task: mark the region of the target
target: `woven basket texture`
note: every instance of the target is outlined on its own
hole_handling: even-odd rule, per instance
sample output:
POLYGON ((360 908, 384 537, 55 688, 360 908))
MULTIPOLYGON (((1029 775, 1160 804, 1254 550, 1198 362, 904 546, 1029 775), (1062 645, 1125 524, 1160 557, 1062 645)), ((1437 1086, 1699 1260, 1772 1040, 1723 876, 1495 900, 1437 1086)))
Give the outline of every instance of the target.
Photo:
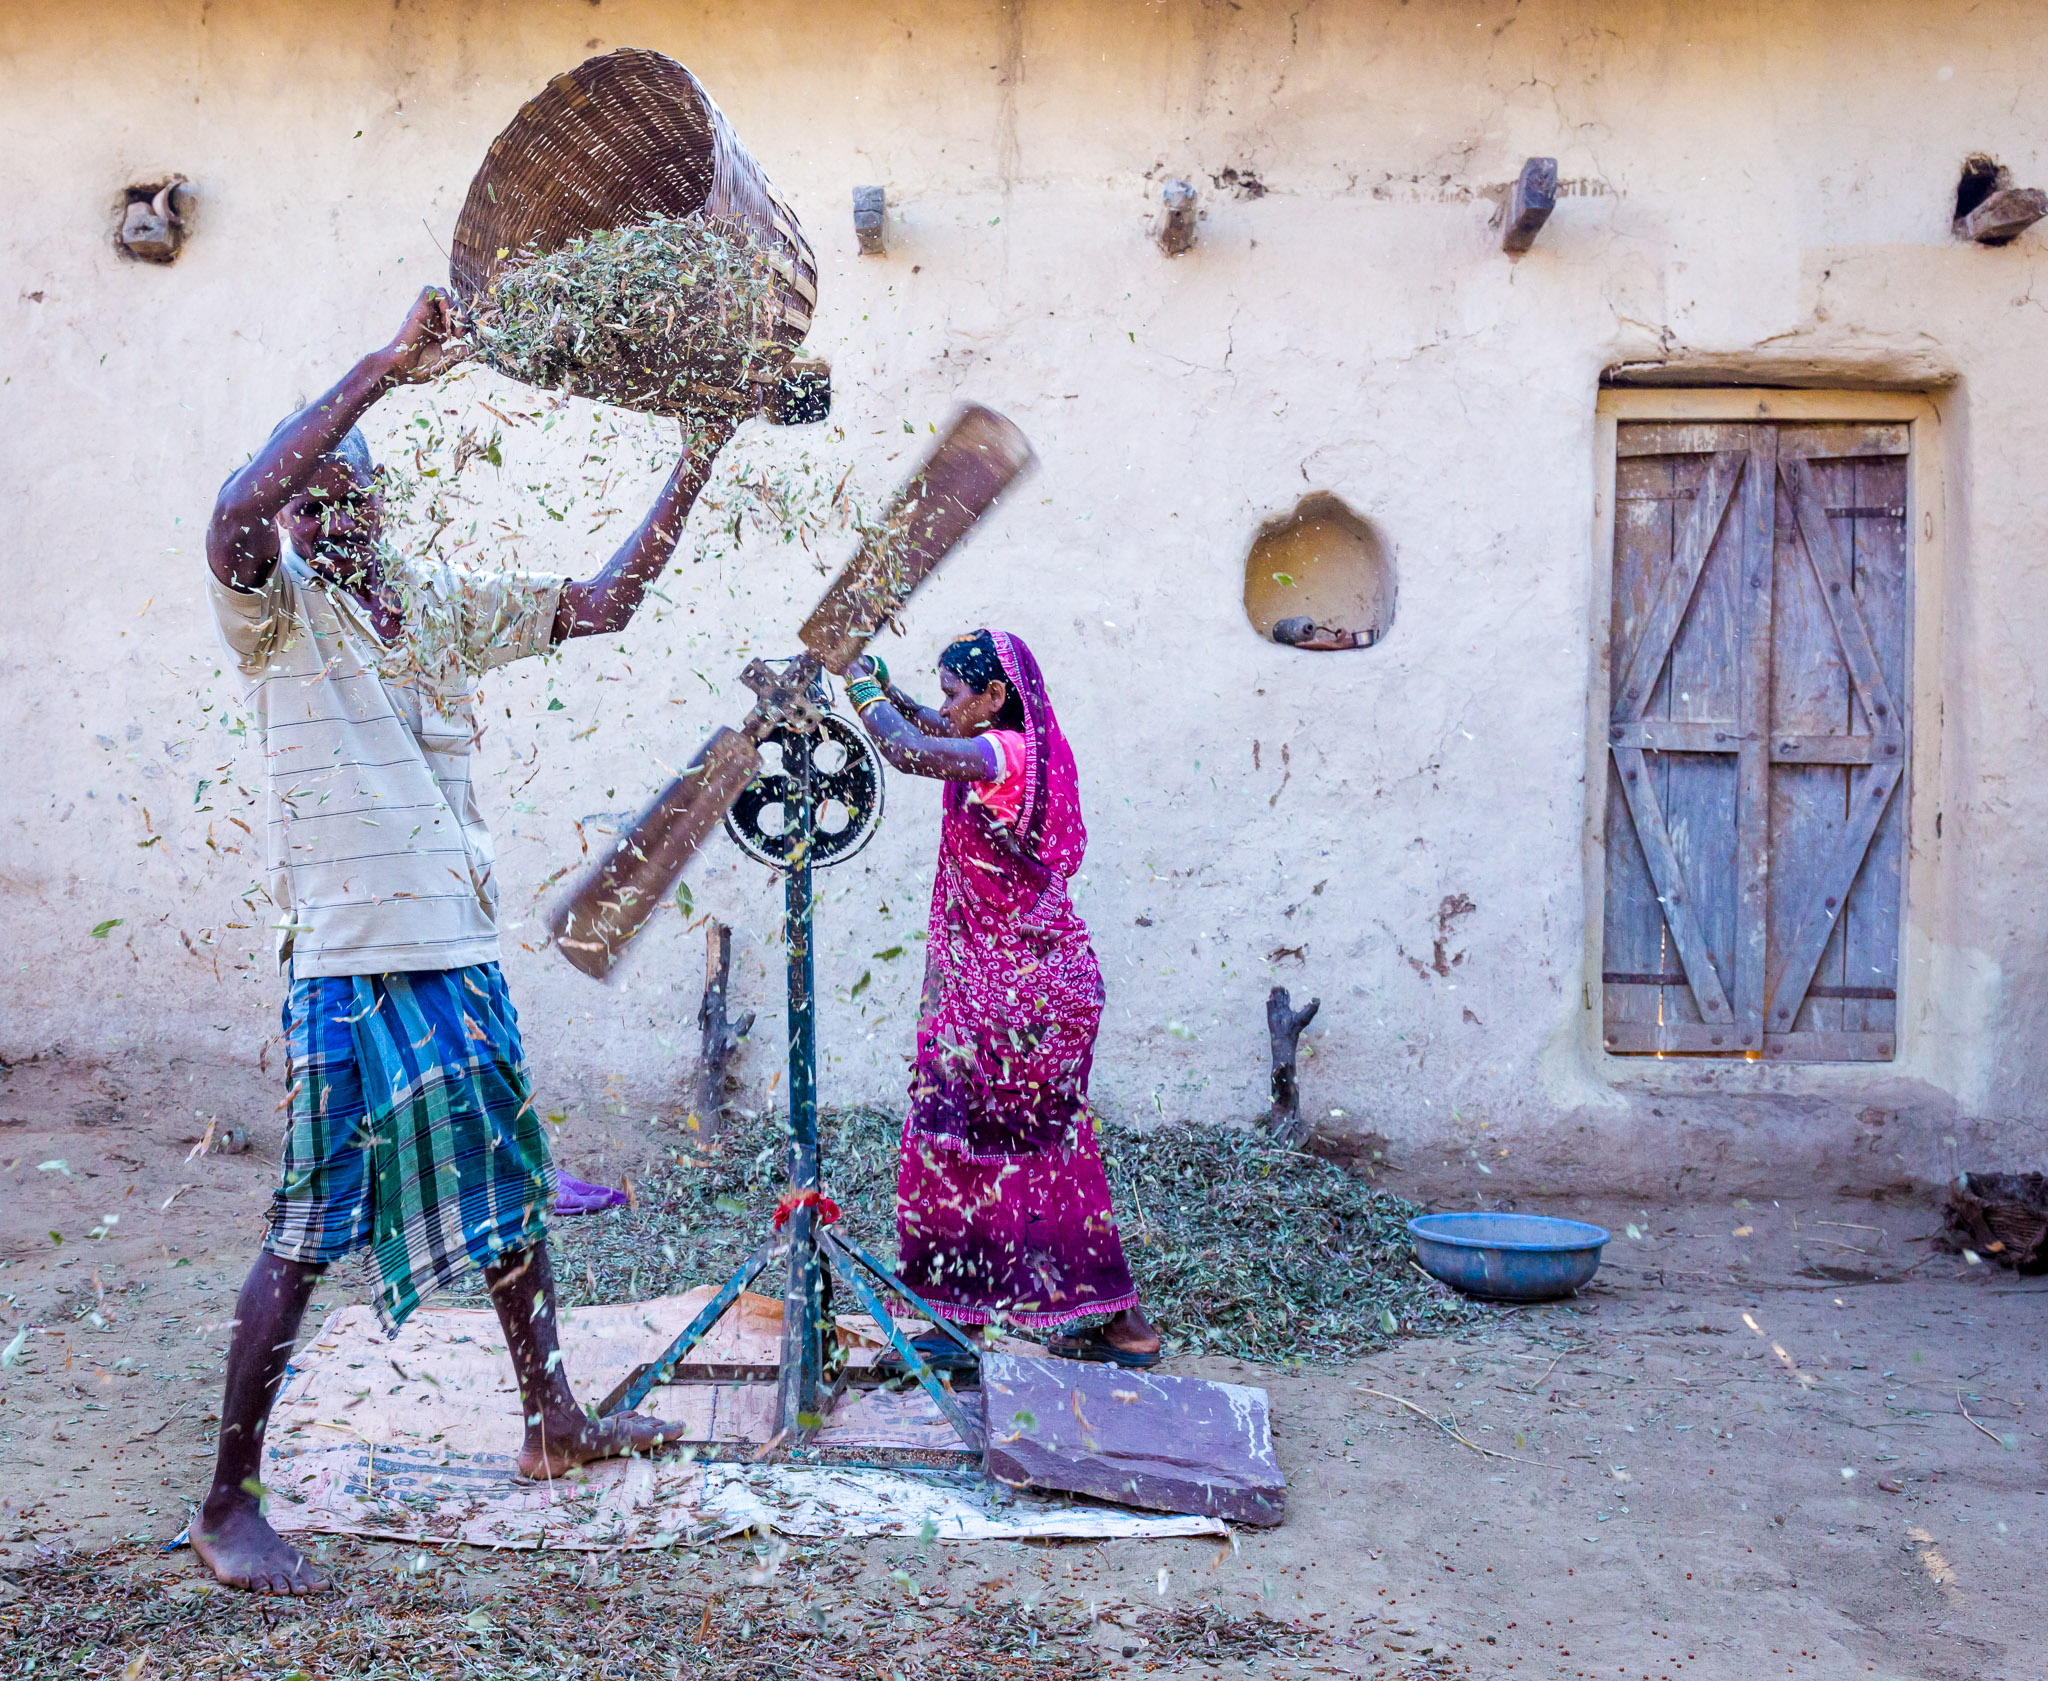
POLYGON ((2012 1173, 1971 1173, 1948 1189, 1944 1210, 1945 1232, 1936 1245, 1953 1253, 1964 1248, 2025 1272, 2048 1272, 2048 1176, 2038 1172, 2012 1173))
MULTIPOLYGON (((656 51, 628 48, 598 56, 557 77, 523 106, 490 147, 469 189, 456 229, 451 258, 451 285, 465 305, 476 302, 503 266, 526 255, 544 255, 583 235, 662 218, 702 215, 744 232, 764 250, 778 278, 773 351, 756 360, 755 385, 776 385, 808 330, 816 297, 817 262, 796 218, 703 87, 684 65, 656 51)), ((580 395, 657 412, 683 412, 636 391, 577 388, 580 395)), ((759 406, 763 393, 731 392, 734 406, 759 406)))

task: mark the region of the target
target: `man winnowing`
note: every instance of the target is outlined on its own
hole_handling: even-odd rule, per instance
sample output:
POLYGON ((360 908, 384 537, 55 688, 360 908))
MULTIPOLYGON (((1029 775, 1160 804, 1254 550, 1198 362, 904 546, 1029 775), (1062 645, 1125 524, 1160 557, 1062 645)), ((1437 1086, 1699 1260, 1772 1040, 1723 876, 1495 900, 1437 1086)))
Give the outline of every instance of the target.
POLYGON ((258 1476, 265 1427, 314 1284, 329 1262, 366 1245, 375 1257, 378 1315, 393 1332, 428 1292, 480 1266, 504 1330, 523 1406, 522 1474, 551 1477, 590 1460, 649 1451, 679 1430, 637 1415, 593 1421, 579 1408, 561 1361, 545 1225, 557 1181, 500 966, 492 844, 470 788, 474 682, 479 673, 575 637, 621 631, 664 566, 730 424, 714 424, 694 439, 643 522, 603 569, 581 582, 542 574, 393 569, 382 548, 378 478, 355 422, 392 388, 433 378, 454 358, 448 300, 432 288, 417 299, 394 341, 364 357, 326 394, 287 420, 220 492, 207 537, 210 590, 223 636, 243 675, 265 753, 267 857, 286 987, 288 1141, 264 1244, 238 1298, 213 1484, 190 1532, 195 1549, 223 1583, 263 1593, 302 1594, 326 1587, 324 1576, 264 1520, 258 1476))

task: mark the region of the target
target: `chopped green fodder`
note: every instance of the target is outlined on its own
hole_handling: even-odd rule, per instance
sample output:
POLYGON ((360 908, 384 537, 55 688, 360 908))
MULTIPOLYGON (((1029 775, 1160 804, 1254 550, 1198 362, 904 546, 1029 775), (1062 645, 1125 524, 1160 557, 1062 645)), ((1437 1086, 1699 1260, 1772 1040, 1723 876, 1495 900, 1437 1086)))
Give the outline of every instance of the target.
MULTIPOLYGON (((1447 1332, 1474 1324, 1490 1311, 1447 1290, 1414 1267, 1405 1222, 1421 1210, 1321 1159, 1282 1148, 1253 1131, 1172 1127, 1144 1133, 1104 1124, 1101 1141, 1119 1223, 1144 1306, 1174 1353, 1205 1352, 1267 1363, 1344 1361, 1389 1345, 1403 1336, 1447 1332)), ((786 1116, 733 1119, 716 1145, 679 1152, 636 1191, 639 1209, 560 1221, 550 1235, 565 1304, 641 1299, 720 1280, 758 1244, 782 1185, 781 1144, 786 1116)), ((879 1109, 829 1110, 821 1121, 825 1190, 840 1207, 847 1231, 886 1260, 894 1256, 894 1187, 901 1120, 879 1109)), ((779 1281, 755 1286, 779 1294, 779 1281)))
POLYGON ((511 378, 546 390, 567 390, 632 407, 690 416, 728 411, 752 374, 768 365, 777 348, 773 330, 780 307, 774 267, 764 249, 739 225, 694 217, 666 218, 581 236, 546 254, 508 262, 473 308, 471 329, 480 361, 511 378))
MULTIPOLYGON (((793 1545, 747 1537, 709 1548, 578 1556, 399 1547, 344 1538, 314 1538, 311 1548, 337 1590, 304 1604, 203 1587, 187 1554, 170 1561, 133 1542, 90 1556, 55 1554, 0 1570, 0 1632, 9 1674, 159 1681, 191 1676, 292 1681, 633 1681, 686 1674, 694 1681, 776 1681, 799 1674, 843 1681, 1082 1681, 1228 1662, 1325 1667, 1346 1651, 1362 1657, 1372 1628, 1343 1617, 1336 1628, 1268 1614, 1239 1593, 1128 1611, 1121 1632, 1138 1664, 1119 1663, 1090 1606, 1075 1597, 1012 1588, 957 1568, 978 1550, 920 1545, 891 1557, 874 1545, 793 1545)), ((1413 1677, 1449 1674, 1433 1665, 1404 1670, 1413 1677)))

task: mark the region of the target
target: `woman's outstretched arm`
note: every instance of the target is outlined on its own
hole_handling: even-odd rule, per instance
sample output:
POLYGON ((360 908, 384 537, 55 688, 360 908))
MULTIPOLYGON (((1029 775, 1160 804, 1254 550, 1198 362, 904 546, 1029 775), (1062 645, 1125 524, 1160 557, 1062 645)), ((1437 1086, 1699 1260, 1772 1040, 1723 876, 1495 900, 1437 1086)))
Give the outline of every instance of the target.
MULTIPOLYGON (((1000 757, 994 745, 978 737, 962 738, 931 732, 945 727, 941 716, 912 703, 917 716, 915 723, 899 709, 892 690, 886 697, 872 700, 858 712, 863 726, 885 760, 899 772, 947 780, 992 781, 1001 777, 1000 757)), ((872 676, 872 668, 864 661, 858 661, 847 671, 850 679, 872 676)))
POLYGON ((927 736, 944 737, 949 733, 941 713, 920 703, 900 687, 892 682, 885 686, 886 698, 904 718, 927 736))

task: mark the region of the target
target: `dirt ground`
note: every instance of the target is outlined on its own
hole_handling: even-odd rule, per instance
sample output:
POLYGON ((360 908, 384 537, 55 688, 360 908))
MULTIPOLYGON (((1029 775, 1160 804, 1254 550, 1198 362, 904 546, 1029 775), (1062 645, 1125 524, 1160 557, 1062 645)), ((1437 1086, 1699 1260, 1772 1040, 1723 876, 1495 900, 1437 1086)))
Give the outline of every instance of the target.
MULTIPOLYGON (((2040 1609, 2048 1541, 2043 1332, 2048 1283, 1936 1253, 1923 1241, 1940 1223, 1926 1199, 1794 1198, 1629 1206, 1522 1195, 1518 1205, 1598 1220, 1616 1235, 1596 1283, 1574 1300, 1510 1313, 1459 1339, 1415 1340, 1341 1370, 1284 1371, 1193 1359, 1168 1369, 1265 1384, 1291 1493, 1285 1525, 1216 1542, 906 1547, 900 1540, 797 1552, 770 1574, 753 1544, 618 1564, 605 1592, 712 1594, 747 1593, 768 1613, 779 1594, 812 1615, 893 1593, 920 1610, 1015 1595, 1089 1620, 1106 1665, 1180 1671, 1190 1648, 1159 1643, 1159 1612, 1201 1604, 1336 1634, 1296 1656, 1259 1652, 1252 1668, 1346 1674, 1688 1678, 1786 1675, 2036 1681, 2048 1672, 2040 1609)), ((0 1505, 0 1618, 25 1616, 24 1586, 101 1571, 129 1603, 192 1591, 190 1552, 158 1557, 205 1485, 233 1296, 258 1239, 280 1128, 234 1071, 175 1066, 145 1081, 65 1057, 17 1065, 0 1078, 0 1343, 0 1441, 10 1473, 0 1505), (246 1154, 190 1156, 209 1121, 257 1114, 246 1154)), ((537 1570, 592 1581, 592 1561, 471 1555, 433 1562, 460 1609, 500 1596, 494 1615, 516 1626, 518 1586, 537 1570)), ((427 1569, 402 1548, 346 1542, 328 1548, 344 1585, 427 1569)), ((568 1165, 594 1170, 634 1148, 591 1120, 573 1140, 568 1165)), ((337 1273, 320 1303, 337 1306, 356 1290, 337 1273)))

